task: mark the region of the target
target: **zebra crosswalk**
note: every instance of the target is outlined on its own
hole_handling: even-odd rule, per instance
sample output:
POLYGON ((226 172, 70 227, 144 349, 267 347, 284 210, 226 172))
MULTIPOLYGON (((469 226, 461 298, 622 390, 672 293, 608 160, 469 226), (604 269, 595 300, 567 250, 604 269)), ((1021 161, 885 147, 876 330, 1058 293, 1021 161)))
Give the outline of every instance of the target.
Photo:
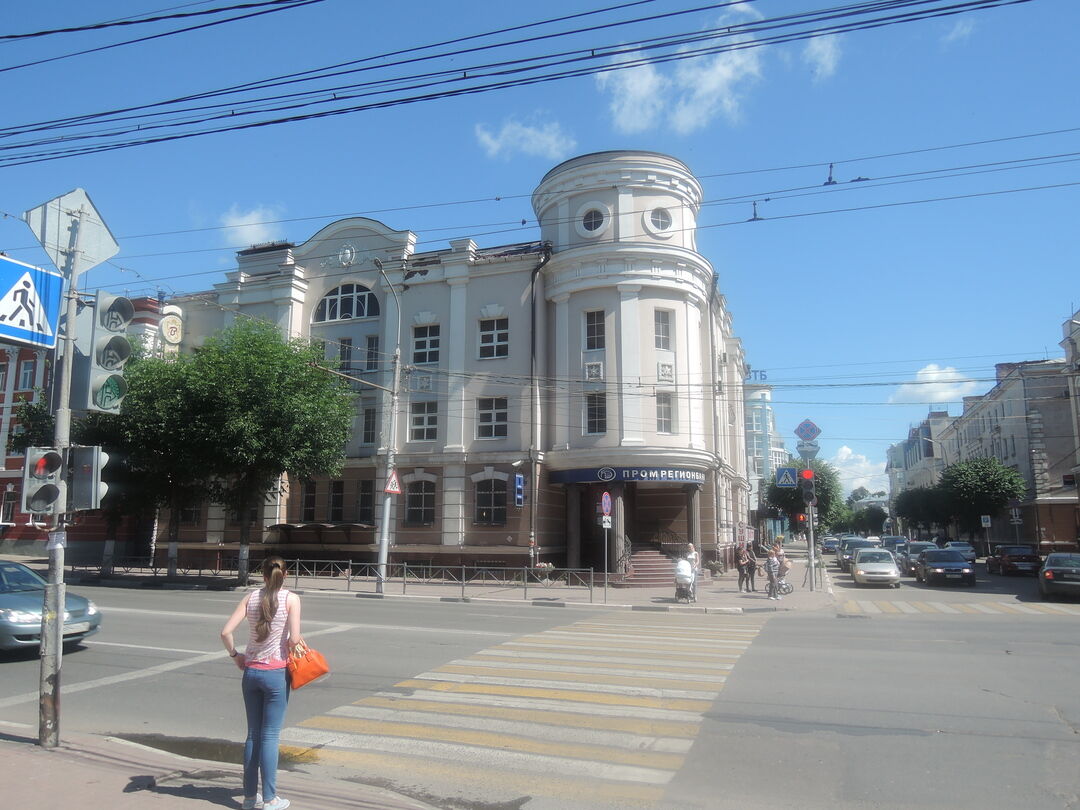
POLYGON ((886 600, 846 600, 840 604, 841 612, 851 614, 876 615, 916 615, 920 614, 971 615, 1037 615, 1080 616, 1080 605, 1040 603, 992 602, 959 603, 934 601, 886 600))
POLYGON ((637 614, 586 620, 517 638, 418 674, 385 690, 283 730, 282 741, 305 759, 374 773, 398 787, 432 793, 470 791, 478 801, 493 801, 521 795, 549 797, 557 807, 627 806, 658 801, 693 745, 703 717, 724 686, 729 673, 760 631, 763 620, 743 617, 692 617, 670 614, 642 617, 637 614))

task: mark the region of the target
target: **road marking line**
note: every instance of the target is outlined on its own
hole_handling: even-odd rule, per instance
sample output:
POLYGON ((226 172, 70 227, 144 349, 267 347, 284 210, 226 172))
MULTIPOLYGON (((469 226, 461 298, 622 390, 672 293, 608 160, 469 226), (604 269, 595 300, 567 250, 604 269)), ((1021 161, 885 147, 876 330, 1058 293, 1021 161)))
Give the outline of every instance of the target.
MULTIPOLYGON (((381 733, 369 723, 401 723, 410 726, 426 726, 498 733, 519 737, 561 743, 572 737, 575 742, 638 751, 654 751, 673 754, 686 754, 694 742, 692 738, 669 738, 653 735, 621 732, 579 724, 572 728, 553 723, 546 718, 525 723, 486 716, 383 708, 367 704, 360 706, 343 706, 324 715, 307 719, 298 724, 302 727, 352 731, 358 733, 381 733), (352 720, 356 725, 351 726, 339 724, 338 719, 352 720)), ((541 712, 532 712, 537 716, 542 716, 541 712)))
POLYGON ((997 607, 1003 608, 1025 614, 1033 615, 1039 615, 1040 611, 1028 607, 1023 605, 1015 604, 992 603, 997 607))
MULTIPOLYGON (((327 732, 291 727, 282 731, 281 739, 294 744, 301 743, 313 746, 333 746, 422 756, 468 762, 482 758, 485 764, 493 769, 511 768, 548 774, 552 772, 620 781, 660 785, 668 783, 674 774, 673 770, 628 765, 549 754, 480 747, 466 744, 385 736, 348 734, 343 732, 327 732)), ((657 754, 648 756, 660 758, 672 756, 657 754)))
MULTIPOLYGON (((594 645, 564 646, 548 643, 519 643, 515 641, 505 643, 489 648, 485 651, 522 650, 539 655, 541 651, 559 655, 596 651, 617 659, 630 662, 641 659, 632 656, 642 654, 635 650, 616 647, 601 647, 594 645)), ((664 652, 663 659, 669 662, 684 662, 693 663, 714 661, 719 662, 728 662, 738 659, 744 650, 727 650, 723 652, 698 652, 678 653, 664 652)))
MULTIPOLYGON (((1069 615, 1080 615, 1080 606, 1067 605, 1061 604, 1055 604, 1051 606, 1055 609, 1062 611, 1069 615)), ((1051 607, 1050 605, 1046 605, 1047 607, 1051 607)))
POLYGON ((708 679, 697 677, 674 679, 668 676, 658 677, 641 677, 622 674, 605 674, 597 670, 591 672, 565 671, 558 667, 538 669, 525 668, 513 663, 506 668, 487 664, 469 665, 455 662, 438 667, 433 671, 440 679, 449 674, 468 676, 494 677, 500 680, 527 680, 546 681, 560 686, 565 683, 602 684, 613 686, 640 687, 648 688, 676 686, 705 691, 720 690, 727 676, 718 675, 708 679))
POLYGON ((877 601, 873 603, 884 613, 891 614, 899 614, 900 610, 891 602, 883 601, 877 601))
POLYGON ((919 601, 915 601, 910 603, 918 612, 926 614, 935 613, 936 611, 931 607, 927 603, 919 601))
MULTIPOLYGON (((601 706, 584 707, 578 704, 570 704, 566 707, 553 705, 557 701, 513 701, 502 699, 462 701, 450 696, 425 696, 417 698, 385 697, 379 695, 354 702, 353 707, 371 706, 399 712, 426 712, 445 716, 454 715, 465 717, 492 717, 503 720, 512 720, 518 724, 528 723, 547 724, 562 727, 577 727, 646 735, 650 737, 675 737, 692 739, 697 736, 701 715, 691 712, 666 712, 636 708, 632 717, 622 708, 608 708, 601 706), (659 719, 649 719, 647 713, 658 715, 659 719)), ((341 706, 329 714, 346 711, 349 706, 341 706)), ((468 699, 473 696, 460 696, 468 699)))
POLYGON ((661 665, 650 659, 631 659, 601 656, 566 654, 543 656, 538 652, 512 651, 497 649, 488 649, 470 657, 468 661, 490 661, 511 659, 526 663, 546 665, 552 662, 565 662, 572 665, 576 662, 601 664, 612 669, 637 670, 644 666, 655 672, 666 672, 676 674, 711 674, 731 671, 735 664, 728 662, 721 663, 695 662, 676 663, 668 661, 661 665))
MULTIPOLYGON (((649 665, 628 665, 622 668, 589 662, 582 662, 577 665, 558 663, 556 658, 542 659, 520 659, 504 660, 489 658, 482 656, 473 656, 468 659, 454 660, 443 666, 482 667, 492 672, 508 669, 526 670, 540 673, 559 672, 592 675, 626 676, 630 673, 637 678, 645 677, 675 681, 702 681, 710 677, 717 677, 722 681, 727 671, 676 672, 671 670, 644 668, 649 665)), ((440 668, 436 671, 446 671, 440 668)))
POLYGON ((858 602, 850 600, 843 604, 843 612, 857 614, 863 612, 858 602))
POLYGON ((865 601, 859 600, 858 604, 862 612, 870 614, 879 614, 883 612, 873 601, 865 601))
POLYGON ((980 603, 975 603, 970 606, 982 613, 994 615, 1001 615, 1001 611, 997 610, 996 607, 980 603))
POLYGON ((446 682, 461 684, 488 684, 496 686, 513 686, 543 688, 562 686, 570 686, 585 692, 595 692, 626 695, 713 700, 720 692, 719 686, 706 690, 688 690, 591 682, 575 679, 570 683, 556 685, 553 681, 566 679, 557 678, 553 675, 548 678, 517 678, 488 676, 465 673, 439 672, 432 671, 419 674, 412 680, 446 682))
POLYGON ((177 648, 160 647, 137 644, 130 644, 115 642, 102 641, 95 638, 90 638, 83 641, 82 643, 88 646, 108 646, 152 651, 171 652, 200 655, 207 655, 212 653, 204 650, 193 650, 177 648))
POLYGON ((491 707, 500 710, 534 710, 564 714, 578 714, 624 720, 631 719, 635 720, 693 724, 695 732, 705 707, 698 711, 634 706, 629 715, 626 707, 618 704, 609 706, 588 702, 554 699, 548 697, 538 698, 515 697, 507 694, 478 693, 474 694, 418 690, 411 696, 388 692, 377 692, 374 696, 357 701, 355 705, 361 705, 372 699, 382 699, 390 701, 418 701, 424 703, 436 703, 467 707, 474 711, 491 707))
POLYGON ((957 604, 953 606, 962 613, 969 614, 977 614, 980 612, 973 605, 963 604, 957 604))
POLYGON ((929 602, 927 604, 942 613, 949 614, 958 614, 962 612, 944 603, 938 602, 929 602))
POLYGON ((535 633, 534 637, 553 639, 572 639, 587 643, 598 641, 614 642, 623 645, 651 648, 655 645, 671 645, 693 648, 698 645, 704 646, 716 644, 728 646, 749 646, 754 638, 716 636, 705 639, 681 637, 676 633, 663 635, 645 636, 633 634, 593 633, 578 632, 571 628, 558 628, 535 633))
POLYGON ((897 607, 902 613, 909 614, 916 614, 920 612, 908 601, 900 601, 895 603, 897 607))
POLYGON ((606 705, 614 705, 704 712, 710 708, 715 696, 704 699, 680 698, 626 693, 621 690, 615 694, 604 691, 591 691, 576 689, 562 689, 520 685, 510 685, 469 682, 437 681, 418 679, 401 681, 395 686, 402 688, 474 694, 489 694, 533 698, 548 698, 606 705))

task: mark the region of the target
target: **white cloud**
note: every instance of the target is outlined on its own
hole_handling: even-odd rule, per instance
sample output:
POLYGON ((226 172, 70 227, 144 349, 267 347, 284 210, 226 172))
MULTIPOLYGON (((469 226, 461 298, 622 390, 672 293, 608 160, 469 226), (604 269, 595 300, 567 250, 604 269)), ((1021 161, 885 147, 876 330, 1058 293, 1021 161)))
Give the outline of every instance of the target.
POLYGON ((840 37, 836 35, 812 37, 807 43, 803 52, 803 59, 810 66, 814 81, 819 82, 831 77, 836 71, 841 54, 840 47, 840 37))
POLYGON ((922 403, 945 402, 955 402, 972 393, 976 386, 976 382, 960 374, 953 366, 941 366, 931 363, 916 372, 915 379, 900 386, 890 398, 889 402, 918 402, 922 403))
MULTIPOLYGON (((596 81, 599 90, 610 92, 609 108, 617 131, 627 134, 641 132, 653 128, 659 120, 665 104, 670 81, 662 76, 653 64, 647 62, 641 65, 625 69, 597 74, 596 81)), ((634 61, 640 58, 640 54, 627 54, 616 61, 634 61)))
POLYGON ((275 240, 278 236, 280 223, 274 222, 281 219, 284 210, 279 206, 268 206, 262 205, 247 209, 242 209, 234 203, 229 211, 220 217, 219 223, 226 228, 222 231, 225 244, 231 247, 243 247, 275 240))
POLYGON ((749 83, 761 76, 761 58, 757 50, 748 49, 726 52, 713 56, 681 61, 676 68, 674 79, 677 94, 673 104, 672 124, 678 133, 687 134, 706 127, 720 113, 732 121, 740 119, 741 100, 749 83))
POLYGON ((489 157, 509 159, 515 152, 555 160, 563 158, 575 149, 577 144, 573 137, 563 131, 558 122, 547 122, 538 126, 532 126, 508 119, 497 133, 492 132, 482 124, 477 124, 475 128, 476 137, 489 157))
POLYGON ((943 45, 948 45, 968 39, 974 28, 974 22, 969 18, 960 18, 955 21, 949 31, 943 36, 941 41, 943 45))
POLYGON ((872 462, 864 455, 856 453, 849 447, 845 445, 840 447, 835 456, 827 461, 838 471, 839 481, 845 497, 853 490, 861 486, 872 492, 889 490, 888 477, 885 472, 886 462, 872 462))

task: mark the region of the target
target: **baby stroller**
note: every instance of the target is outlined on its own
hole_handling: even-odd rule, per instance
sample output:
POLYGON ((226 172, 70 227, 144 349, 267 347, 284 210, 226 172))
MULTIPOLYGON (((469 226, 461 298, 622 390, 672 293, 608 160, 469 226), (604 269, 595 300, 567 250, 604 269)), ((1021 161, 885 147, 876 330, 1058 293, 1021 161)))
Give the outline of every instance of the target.
POLYGON ((676 564, 675 575, 675 600, 685 599, 687 603, 696 602, 695 579, 695 573, 692 566, 688 560, 684 559, 680 559, 676 564))

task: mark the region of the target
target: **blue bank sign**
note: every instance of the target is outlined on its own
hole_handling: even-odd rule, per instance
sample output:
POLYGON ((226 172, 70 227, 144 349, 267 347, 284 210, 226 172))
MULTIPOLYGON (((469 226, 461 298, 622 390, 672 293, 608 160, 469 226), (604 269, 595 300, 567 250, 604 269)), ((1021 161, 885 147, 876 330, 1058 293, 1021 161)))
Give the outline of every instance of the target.
POLYGON ((669 467, 642 467, 608 466, 607 467, 564 470, 554 470, 549 473, 549 478, 552 483, 574 483, 619 481, 624 482, 664 482, 704 484, 707 476, 703 471, 669 467))

